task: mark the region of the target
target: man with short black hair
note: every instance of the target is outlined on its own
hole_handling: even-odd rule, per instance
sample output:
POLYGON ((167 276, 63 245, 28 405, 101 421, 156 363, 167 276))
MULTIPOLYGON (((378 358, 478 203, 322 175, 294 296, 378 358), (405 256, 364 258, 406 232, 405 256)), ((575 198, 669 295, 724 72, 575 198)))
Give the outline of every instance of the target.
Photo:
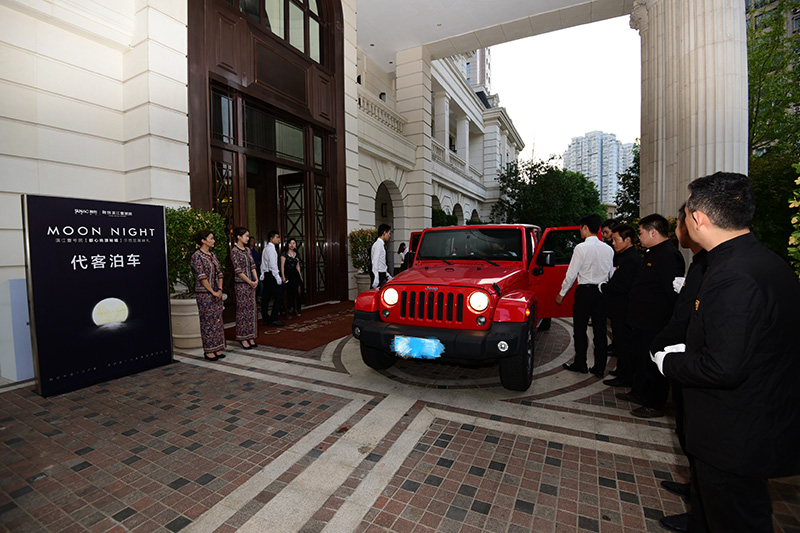
POLYGON ((597 286, 608 280, 613 268, 613 251, 596 237, 601 221, 599 215, 591 214, 580 219, 580 234, 584 241, 575 247, 560 293, 556 297, 556 302, 559 306, 577 279, 573 310, 573 330, 575 358, 572 364, 564 363, 563 368, 572 372, 586 373, 590 371, 597 377, 603 378, 607 356, 606 303, 597 286), (590 317, 592 322, 594 351, 594 365, 590 370, 587 366, 588 337, 586 332, 590 317))
MULTIPOLYGON (((694 303, 698 294, 706 268, 707 252, 691 239, 686 223, 685 202, 678 211, 675 233, 681 247, 690 249, 693 255, 686 277, 676 277, 672 285, 678 295, 670 322, 657 336, 650 348, 651 354, 664 350, 668 346, 685 342, 687 327, 694 310, 694 303)), ((685 423, 682 384, 672 381, 672 401, 676 425, 675 429, 681 448, 691 464, 692 459, 685 446, 685 423)), ((663 516, 659 520, 660 524, 669 530, 682 532, 689 531, 689 513, 663 516)), ((690 504, 690 483, 681 483, 669 480, 661 480, 661 487, 680 496, 690 504)))
POLYGON ((282 280, 279 268, 277 247, 281 241, 280 233, 272 229, 268 234, 267 244, 262 255, 261 272, 260 278, 264 283, 264 290, 262 298, 262 318, 266 326, 273 326, 280 327, 286 325, 277 318, 283 307, 283 293, 282 280), (269 303, 272 298, 273 302, 271 315, 268 315, 269 303))
POLYGON ((673 287, 673 279, 685 273, 685 262, 683 257, 668 237, 669 222, 660 214, 652 214, 642 218, 639 223, 639 240, 646 249, 641 268, 629 292, 627 324, 633 329, 633 357, 635 366, 634 383, 631 392, 616 394, 619 398, 642 406, 631 410, 632 415, 643 418, 660 417, 664 415, 663 408, 669 395, 669 383, 652 364, 649 355, 650 346, 655 337, 668 323, 672 314, 676 297, 673 287))
POLYGON ((613 230, 620 224, 617 220, 613 218, 609 218, 602 222, 600 231, 604 242, 613 248, 612 240, 612 236, 613 230))
POLYGON ((378 228, 378 236, 371 249, 371 288, 381 288, 391 277, 388 273, 388 267, 386 259, 386 244, 391 237, 391 227, 386 224, 380 224, 378 228))
POLYGON ((616 377, 603 383, 615 387, 629 387, 633 385, 634 365, 632 357, 632 346, 633 332, 627 324, 627 306, 628 294, 641 267, 642 259, 633 243, 636 234, 634 229, 626 224, 615 226, 612 235, 612 244, 615 250, 614 263, 615 268, 609 281, 600 285, 600 290, 606 298, 608 306, 608 312, 614 333, 614 341, 617 358, 616 377))
POLYGON ((708 252, 707 267, 686 333, 686 342, 666 347, 651 357, 666 377, 683 385, 687 449, 693 458, 690 532, 723 531, 772 532, 772 508, 767 479, 800 474, 800 370, 796 334, 800 318, 800 283, 785 261, 762 245, 749 230, 755 207, 751 182, 745 175, 721 172, 695 180, 689 186, 686 223, 692 239, 708 252))

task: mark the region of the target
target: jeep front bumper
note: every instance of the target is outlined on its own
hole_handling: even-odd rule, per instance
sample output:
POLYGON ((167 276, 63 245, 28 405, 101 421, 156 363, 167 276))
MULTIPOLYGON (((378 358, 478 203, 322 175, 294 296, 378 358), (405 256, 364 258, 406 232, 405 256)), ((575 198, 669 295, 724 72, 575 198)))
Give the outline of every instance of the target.
POLYGON ((489 330, 467 330, 412 326, 384 322, 380 320, 378 312, 369 312, 356 310, 353 323, 353 334, 363 345, 384 350, 391 353, 391 347, 396 336, 413 337, 425 339, 434 338, 439 340, 445 348, 440 359, 447 360, 476 361, 508 357, 519 353, 526 338, 526 323, 492 323, 489 330))

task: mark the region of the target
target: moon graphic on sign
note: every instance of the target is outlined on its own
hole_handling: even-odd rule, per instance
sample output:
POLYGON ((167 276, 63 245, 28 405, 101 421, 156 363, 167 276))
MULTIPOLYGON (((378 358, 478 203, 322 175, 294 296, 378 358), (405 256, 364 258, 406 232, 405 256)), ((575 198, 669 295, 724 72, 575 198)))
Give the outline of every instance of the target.
POLYGON ((106 298, 97 303, 94 307, 92 313, 92 318, 97 327, 108 324, 124 322, 128 317, 129 311, 125 302, 117 298, 106 298))

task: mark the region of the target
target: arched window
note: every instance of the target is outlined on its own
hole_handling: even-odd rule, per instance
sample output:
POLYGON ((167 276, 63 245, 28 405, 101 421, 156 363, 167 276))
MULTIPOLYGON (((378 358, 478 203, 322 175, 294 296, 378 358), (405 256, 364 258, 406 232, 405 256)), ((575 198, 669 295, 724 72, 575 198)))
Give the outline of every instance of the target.
MULTIPOLYGON (((324 60, 323 16, 319 0, 262 0, 238 0, 239 10, 252 20, 257 21, 277 36, 285 40, 295 48, 318 63, 322 64, 324 60)), ((235 5, 237 0, 226 0, 228 4, 235 5)))

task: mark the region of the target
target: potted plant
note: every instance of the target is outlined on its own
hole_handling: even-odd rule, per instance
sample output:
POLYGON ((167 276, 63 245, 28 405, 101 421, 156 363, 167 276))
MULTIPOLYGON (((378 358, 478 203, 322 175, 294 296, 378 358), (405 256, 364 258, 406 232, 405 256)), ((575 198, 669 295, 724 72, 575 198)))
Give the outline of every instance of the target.
POLYGON ((355 276, 357 289, 359 293, 369 290, 370 286, 369 272, 371 248, 378 236, 377 229, 359 229, 351 231, 349 235, 350 254, 353 267, 358 271, 355 276))
POLYGON ((191 257, 197 249, 196 236, 199 231, 208 229, 214 234, 217 244, 214 251, 224 269, 228 255, 226 221, 221 215, 184 207, 175 209, 167 207, 165 211, 167 251, 168 278, 170 295, 173 344, 178 348, 197 348, 202 347, 200 332, 199 313, 194 293, 195 277, 190 263, 191 257))

